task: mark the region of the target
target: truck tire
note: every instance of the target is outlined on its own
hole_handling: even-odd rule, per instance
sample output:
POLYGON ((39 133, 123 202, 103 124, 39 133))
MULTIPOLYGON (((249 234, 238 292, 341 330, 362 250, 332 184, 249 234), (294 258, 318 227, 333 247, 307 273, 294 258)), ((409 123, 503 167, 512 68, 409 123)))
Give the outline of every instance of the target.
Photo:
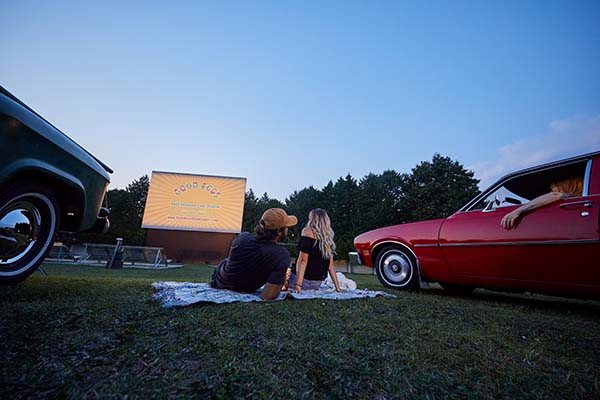
POLYGON ((52 190, 43 185, 35 184, 14 184, 9 187, 1 188, 0 197, 0 283, 14 283, 21 282, 36 270, 50 250, 59 227, 60 209, 57 199, 52 190))

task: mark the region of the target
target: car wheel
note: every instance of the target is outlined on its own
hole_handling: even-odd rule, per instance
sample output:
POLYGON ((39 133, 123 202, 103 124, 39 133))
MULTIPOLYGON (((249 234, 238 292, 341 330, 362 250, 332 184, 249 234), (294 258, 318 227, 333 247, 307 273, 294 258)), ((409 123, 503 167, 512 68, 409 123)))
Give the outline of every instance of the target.
POLYGON ((15 283, 23 280, 36 270, 51 247, 59 226, 59 208, 57 200, 52 191, 42 186, 36 185, 15 185, 0 193, 0 283, 15 283))
POLYGON ((408 250, 395 247, 386 247, 380 251, 376 258, 376 263, 375 267, 378 278, 383 285, 390 288, 413 291, 419 289, 419 273, 416 259, 408 250))
POLYGON ((462 294, 467 294, 473 292, 476 288, 472 286, 463 285, 452 283, 441 282, 439 283, 446 291, 462 294))

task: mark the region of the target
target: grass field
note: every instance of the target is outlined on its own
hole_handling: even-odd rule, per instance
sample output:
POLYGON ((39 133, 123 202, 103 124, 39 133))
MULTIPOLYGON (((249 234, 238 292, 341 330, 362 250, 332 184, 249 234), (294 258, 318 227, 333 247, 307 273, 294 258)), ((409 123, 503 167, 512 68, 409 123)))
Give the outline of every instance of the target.
MULTIPOLYGON (((181 309, 162 309, 152 298, 150 283, 158 280, 207 281, 213 270, 205 266, 188 266, 173 270, 106 270, 101 267, 46 265, 47 276, 37 273, 20 285, 0 288, 0 398, 100 398, 113 397, 146 398, 376 398, 521 398, 600 399, 600 303, 524 295, 507 295, 481 291, 469 296, 453 296, 435 288, 417 294, 397 293, 398 299, 379 298, 342 301, 315 300, 195 306, 181 309)), ((352 275, 362 288, 382 289, 374 276, 352 275)))

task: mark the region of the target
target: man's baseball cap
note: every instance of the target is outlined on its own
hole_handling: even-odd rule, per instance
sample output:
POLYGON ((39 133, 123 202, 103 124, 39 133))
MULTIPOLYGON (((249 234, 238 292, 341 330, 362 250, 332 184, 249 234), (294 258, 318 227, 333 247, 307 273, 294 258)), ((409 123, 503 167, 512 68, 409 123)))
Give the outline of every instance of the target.
POLYGON ((296 225, 298 221, 296 216, 288 215, 283 209, 279 208, 271 208, 266 210, 263 214, 261 218, 261 222, 265 229, 272 230, 279 229, 285 227, 290 227, 296 225))

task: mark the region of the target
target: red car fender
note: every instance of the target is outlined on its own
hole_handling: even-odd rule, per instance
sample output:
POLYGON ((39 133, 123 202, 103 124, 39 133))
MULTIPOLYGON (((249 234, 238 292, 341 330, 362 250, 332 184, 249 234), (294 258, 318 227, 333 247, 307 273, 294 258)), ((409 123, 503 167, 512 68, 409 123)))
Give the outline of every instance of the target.
POLYGON ((439 233, 444 219, 434 220, 398 225, 382 228, 364 233, 356 237, 354 243, 364 265, 374 268, 377 255, 386 245, 396 245, 408 250, 417 260, 422 280, 427 281, 431 280, 452 281, 452 276, 439 245, 439 233))

